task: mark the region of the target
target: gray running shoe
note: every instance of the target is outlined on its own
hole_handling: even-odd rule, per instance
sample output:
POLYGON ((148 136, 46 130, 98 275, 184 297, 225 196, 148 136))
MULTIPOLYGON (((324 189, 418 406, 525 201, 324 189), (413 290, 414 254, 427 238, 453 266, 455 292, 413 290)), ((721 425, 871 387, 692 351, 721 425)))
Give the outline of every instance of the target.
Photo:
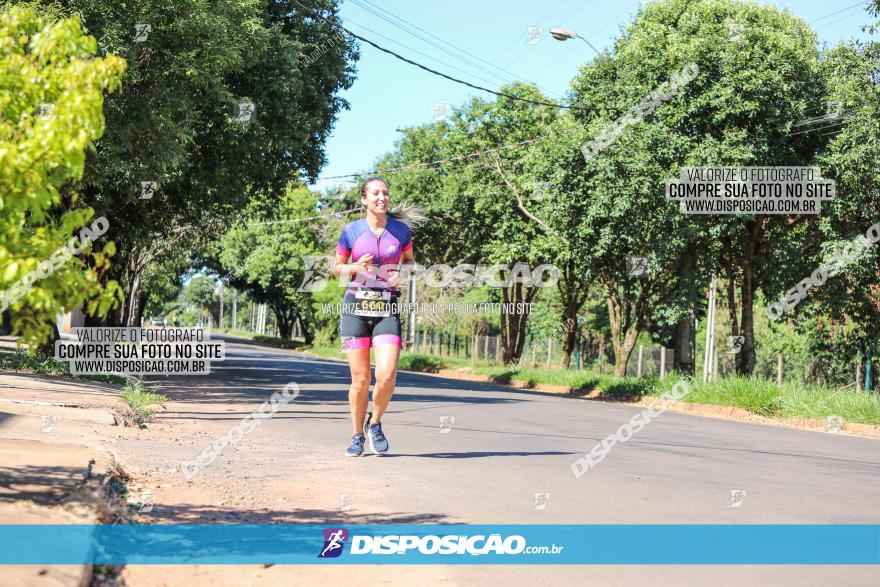
POLYGON ((389 443, 383 432, 381 423, 369 424, 367 438, 368 436, 370 448, 374 454, 381 455, 387 453, 389 449, 389 443))
POLYGON ((354 434, 352 437, 351 442, 347 449, 346 448, 345 456, 350 457, 354 457, 363 456, 364 452, 364 447, 365 439, 364 435, 360 434, 354 434))

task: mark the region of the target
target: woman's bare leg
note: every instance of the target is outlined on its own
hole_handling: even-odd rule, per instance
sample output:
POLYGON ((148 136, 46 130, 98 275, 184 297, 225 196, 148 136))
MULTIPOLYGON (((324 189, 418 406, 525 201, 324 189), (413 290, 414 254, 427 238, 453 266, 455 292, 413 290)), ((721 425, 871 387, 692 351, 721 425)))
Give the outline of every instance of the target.
POLYGON ((374 348, 376 359, 376 382, 373 393, 373 406, 371 423, 379 423, 394 393, 400 349, 396 344, 382 344, 374 348))
POLYGON ((367 410, 369 397, 368 393, 371 380, 370 355, 370 348, 354 349, 347 352, 347 356, 350 368, 352 382, 349 391, 349 401, 354 433, 363 433, 363 424, 367 410))

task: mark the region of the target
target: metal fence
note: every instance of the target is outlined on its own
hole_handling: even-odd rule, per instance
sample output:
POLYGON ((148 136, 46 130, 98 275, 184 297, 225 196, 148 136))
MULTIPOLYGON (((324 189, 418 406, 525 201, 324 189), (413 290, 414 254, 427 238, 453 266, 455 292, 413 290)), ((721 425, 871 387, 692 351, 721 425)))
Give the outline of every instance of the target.
MULTIPOLYGON (((837 362, 834 367, 820 365, 815 357, 772 355, 759 352, 753 373, 757 376, 783 383, 805 383, 862 389, 864 381, 863 359, 854 356, 850 361, 837 362)), ((407 340, 406 350, 428 355, 502 364, 501 336, 480 335, 463 336, 419 328, 414 340, 407 340)), ((657 345, 636 345, 627 364, 626 375, 630 377, 662 377, 673 370, 674 351, 657 345)), ((562 368, 562 341, 549 339, 527 339, 519 363, 520 367, 562 368)), ((577 347, 571 354, 568 369, 587 369, 610 374, 614 372, 614 356, 610 345, 605 344, 602 353, 585 345, 577 347)), ((708 380, 730 377, 736 373, 736 354, 719 347, 709 367, 708 380)), ((703 378, 703 349, 698 345, 695 354, 697 378, 703 378)), ((875 374, 872 387, 878 388, 875 374)))

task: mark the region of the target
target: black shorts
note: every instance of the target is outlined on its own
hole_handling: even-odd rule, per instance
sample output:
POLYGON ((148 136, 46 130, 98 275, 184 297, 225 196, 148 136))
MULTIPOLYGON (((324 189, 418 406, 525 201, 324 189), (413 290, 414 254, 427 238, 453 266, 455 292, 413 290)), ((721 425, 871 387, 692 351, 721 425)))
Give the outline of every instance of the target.
POLYGON ((399 293, 370 290, 359 290, 358 295, 364 297, 389 298, 384 300, 364 300, 349 292, 345 293, 340 320, 340 334, 344 352, 390 344, 402 347, 400 312, 398 304, 399 293), (362 315, 371 313, 376 315, 362 315))

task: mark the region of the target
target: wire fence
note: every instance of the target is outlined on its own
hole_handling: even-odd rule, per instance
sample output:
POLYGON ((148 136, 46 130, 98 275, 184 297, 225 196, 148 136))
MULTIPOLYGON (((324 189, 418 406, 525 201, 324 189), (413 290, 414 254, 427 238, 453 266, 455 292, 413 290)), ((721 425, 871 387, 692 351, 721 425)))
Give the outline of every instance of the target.
MULTIPOLYGON (((854 357, 849 360, 837 359, 833 365, 825 365, 815 357, 799 355, 773 355, 758 353, 753 375, 781 383, 815 384, 863 389, 866 368, 863 357, 854 357)), ((406 350, 437 357, 447 357, 503 365, 501 336, 474 335, 466 336, 419 328, 414 339, 406 341, 406 350)), ((631 353, 625 372, 628 377, 663 377, 674 370, 674 350, 656 345, 637 344, 631 353)), ((563 369, 563 341, 550 339, 527 339, 518 363, 520 367, 563 369)), ((609 374, 614 373, 614 356, 610 343, 597 345, 578 344, 571 352, 567 369, 586 369, 609 374)), ((707 379, 711 380, 727 378, 736 374, 736 353, 725 348, 717 348, 708 367, 707 379)), ((704 367, 703 349, 698 345, 694 355, 696 376, 702 379, 704 367)), ((878 388, 876 372, 872 378, 872 388, 878 388)))

